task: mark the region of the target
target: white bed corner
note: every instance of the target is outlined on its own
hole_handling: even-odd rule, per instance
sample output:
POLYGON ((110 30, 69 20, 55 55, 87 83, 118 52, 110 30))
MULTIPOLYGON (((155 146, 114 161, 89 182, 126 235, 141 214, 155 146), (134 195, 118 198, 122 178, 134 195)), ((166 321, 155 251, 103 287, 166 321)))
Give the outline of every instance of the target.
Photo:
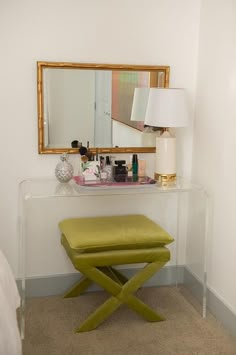
POLYGON ((13 274, 8 262, 1 250, 0 251, 0 355, 21 355, 22 351, 20 335, 17 322, 16 310, 20 305, 20 298, 19 294, 13 274))

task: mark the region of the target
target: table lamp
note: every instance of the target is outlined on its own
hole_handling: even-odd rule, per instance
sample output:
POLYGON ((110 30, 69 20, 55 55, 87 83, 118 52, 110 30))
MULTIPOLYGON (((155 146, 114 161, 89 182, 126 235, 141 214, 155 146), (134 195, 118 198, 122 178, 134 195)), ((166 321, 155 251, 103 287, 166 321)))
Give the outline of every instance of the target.
MULTIPOLYGON (((149 92, 150 88, 148 87, 139 87, 141 88, 136 88, 134 89, 134 93, 132 107, 130 120, 133 121, 140 121, 144 122, 145 118, 147 105, 149 96, 149 92)), ((142 134, 142 146, 145 146, 152 147, 156 145, 156 135, 160 132, 156 132, 151 126, 146 126, 143 131, 142 134)))
POLYGON ((163 127, 162 132, 160 136, 156 137, 156 157, 155 180, 162 182, 170 182, 176 180, 176 139, 173 133, 169 131, 169 128, 174 127, 182 127, 187 126, 188 118, 186 98, 184 89, 176 88, 149 88, 149 96, 146 109, 144 124, 155 127, 163 127))
POLYGON ((131 121, 143 121, 144 123, 145 117, 147 104, 149 96, 149 92, 150 88, 148 87, 142 87, 140 88, 135 88, 134 91, 133 101, 132 105, 131 116, 131 121))

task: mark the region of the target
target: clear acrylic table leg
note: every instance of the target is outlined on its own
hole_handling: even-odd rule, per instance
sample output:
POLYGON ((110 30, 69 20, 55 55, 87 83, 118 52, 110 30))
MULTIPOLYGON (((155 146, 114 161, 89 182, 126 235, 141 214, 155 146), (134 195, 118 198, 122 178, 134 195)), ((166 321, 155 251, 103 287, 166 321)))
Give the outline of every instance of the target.
POLYGON ((187 300, 199 311, 203 318, 206 318, 207 306, 207 244, 209 229, 209 200, 207 195, 204 190, 200 191, 195 191, 189 192, 188 209, 188 220, 186 244, 186 250, 183 281, 181 287, 181 291, 187 300))

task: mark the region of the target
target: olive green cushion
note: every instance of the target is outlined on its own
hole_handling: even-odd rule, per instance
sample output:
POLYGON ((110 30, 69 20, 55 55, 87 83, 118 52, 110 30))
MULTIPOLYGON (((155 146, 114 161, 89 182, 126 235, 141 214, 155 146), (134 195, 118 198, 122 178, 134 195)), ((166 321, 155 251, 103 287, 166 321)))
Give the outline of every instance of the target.
POLYGON ((143 215, 125 215, 121 216, 90 217, 82 218, 75 218, 63 220, 58 224, 63 237, 66 238, 68 244, 71 249, 78 252, 89 252, 107 250, 119 250, 145 248, 160 247, 173 242, 173 238, 159 225, 143 215))

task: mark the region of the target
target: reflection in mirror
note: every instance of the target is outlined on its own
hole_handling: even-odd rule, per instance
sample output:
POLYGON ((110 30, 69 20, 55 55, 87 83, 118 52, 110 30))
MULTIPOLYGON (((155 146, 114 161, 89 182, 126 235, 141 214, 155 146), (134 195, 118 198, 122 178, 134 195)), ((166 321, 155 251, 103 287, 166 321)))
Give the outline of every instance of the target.
POLYGON ((135 87, 168 87, 169 77, 169 66, 149 66, 88 64, 74 63, 60 63, 38 62, 38 117, 39 139, 39 153, 60 153, 64 152, 77 153, 78 149, 72 148, 74 140, 89 146, 92 151, 98 148, 99 152, 155 152, 155 147, 142 147, 143 122, 131 120, 131 112, 135 87))

